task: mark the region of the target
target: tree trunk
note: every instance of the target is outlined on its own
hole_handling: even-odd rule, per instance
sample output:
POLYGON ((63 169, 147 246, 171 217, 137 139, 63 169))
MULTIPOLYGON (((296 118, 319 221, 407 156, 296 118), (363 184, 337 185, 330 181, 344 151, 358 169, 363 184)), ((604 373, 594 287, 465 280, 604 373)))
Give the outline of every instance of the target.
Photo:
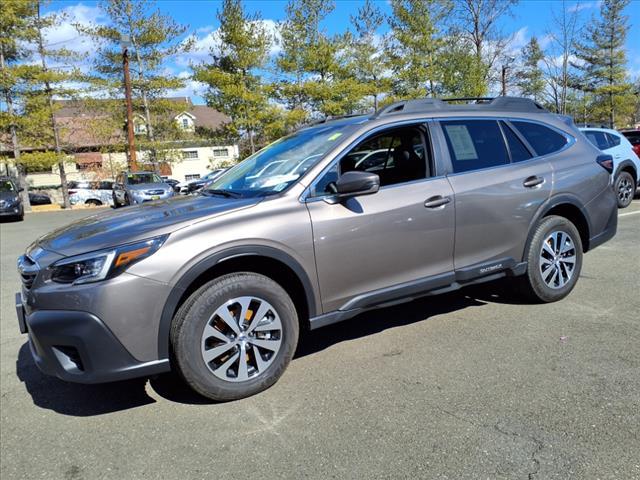
MULTIPOLYGON (((24 211, 31 211, 31 207, 28 194, 28 184, 26 180, 26 169, 20 162, 20 156, 21 152, 17 132, 16 126, 13 120, 14 116, 13 100, 11 96, 10 92, 7 88, 4 92, 5 100, 7 107, 7 111, 11 120, 10 129, 15 165, 18 172, 18 186, 23 189, 21 193, 23 207, 24 211)), ((0 46, 0 69, 4 71, 5 65, 4 51, 0 46)))

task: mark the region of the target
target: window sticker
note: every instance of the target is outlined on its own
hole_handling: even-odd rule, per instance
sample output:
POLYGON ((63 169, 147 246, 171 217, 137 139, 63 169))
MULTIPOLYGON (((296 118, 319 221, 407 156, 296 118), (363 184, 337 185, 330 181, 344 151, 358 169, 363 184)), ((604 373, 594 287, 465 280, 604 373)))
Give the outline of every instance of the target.
POLYGON ((327 140, 329 141, 333 141, 340 137, 342 134, 342 132, 337 132, 329 136, 327 140))
POLYGON ((453 149, 456 160, 477 160, 478 156, 472 139, 465 125, 445 125, 445 129, 446 131, 453 149))

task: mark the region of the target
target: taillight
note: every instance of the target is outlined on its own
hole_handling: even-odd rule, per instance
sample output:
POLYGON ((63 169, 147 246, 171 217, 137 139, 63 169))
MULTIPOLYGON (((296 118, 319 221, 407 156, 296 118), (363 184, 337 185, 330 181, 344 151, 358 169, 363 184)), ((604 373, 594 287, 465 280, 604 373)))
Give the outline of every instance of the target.
POLYGON ((611 174, 613 171, 614 166, 613 163, 613 157, 610 155, 604 154, 600 154, 596 159, 597 163, 601 166, 611 174))
POLYGON ((638 143, 632 147, 637 156, 640 158, 640 143, 638 143))

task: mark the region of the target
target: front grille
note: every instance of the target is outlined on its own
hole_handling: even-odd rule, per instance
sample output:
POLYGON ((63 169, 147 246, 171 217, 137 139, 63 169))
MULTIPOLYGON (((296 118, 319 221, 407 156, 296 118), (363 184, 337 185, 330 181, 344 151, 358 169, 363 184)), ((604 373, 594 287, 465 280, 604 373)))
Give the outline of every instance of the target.
POLYGON ((155 190, 148 190, 144 192, 148 195, 162 195, 166 192, 165 191, 161 189, 157 189, 155 190))
POLYGON ((32 260, 29 256, 23 254, 18 260, 18 271, 21 277, 23 285, 27 290, 30 289, 34 282, 39 270, 38 264, 32 260))

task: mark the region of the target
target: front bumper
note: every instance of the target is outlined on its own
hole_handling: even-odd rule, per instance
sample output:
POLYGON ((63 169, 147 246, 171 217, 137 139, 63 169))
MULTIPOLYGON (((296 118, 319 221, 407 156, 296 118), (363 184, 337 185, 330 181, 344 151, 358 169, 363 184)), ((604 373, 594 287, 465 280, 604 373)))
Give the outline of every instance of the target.
POLYGON ((162 373, 170 370, 169 360, 165 359, 146 362, 140 362, 131 355, 97 316, 82 311, 40 310, 27 314, 22 304, 21 295, 16 294, 16 308, 21 332, 29 334, 29 345, 34 360, 39 369, 45 374, 55 376, 63 380, 80 383, 102 383, 162 373))
POLYGON ((174 196, 174 191, 169 192, 161 195, 133 194, 130 197, 133 204, 139 204, 152 201, 161 200, 166 200, 174 196))
POLYGON ((6 206, 0 208, 0 216, 15 216, 20 214, 20 205, 16 205, 10 207, 6 206))

